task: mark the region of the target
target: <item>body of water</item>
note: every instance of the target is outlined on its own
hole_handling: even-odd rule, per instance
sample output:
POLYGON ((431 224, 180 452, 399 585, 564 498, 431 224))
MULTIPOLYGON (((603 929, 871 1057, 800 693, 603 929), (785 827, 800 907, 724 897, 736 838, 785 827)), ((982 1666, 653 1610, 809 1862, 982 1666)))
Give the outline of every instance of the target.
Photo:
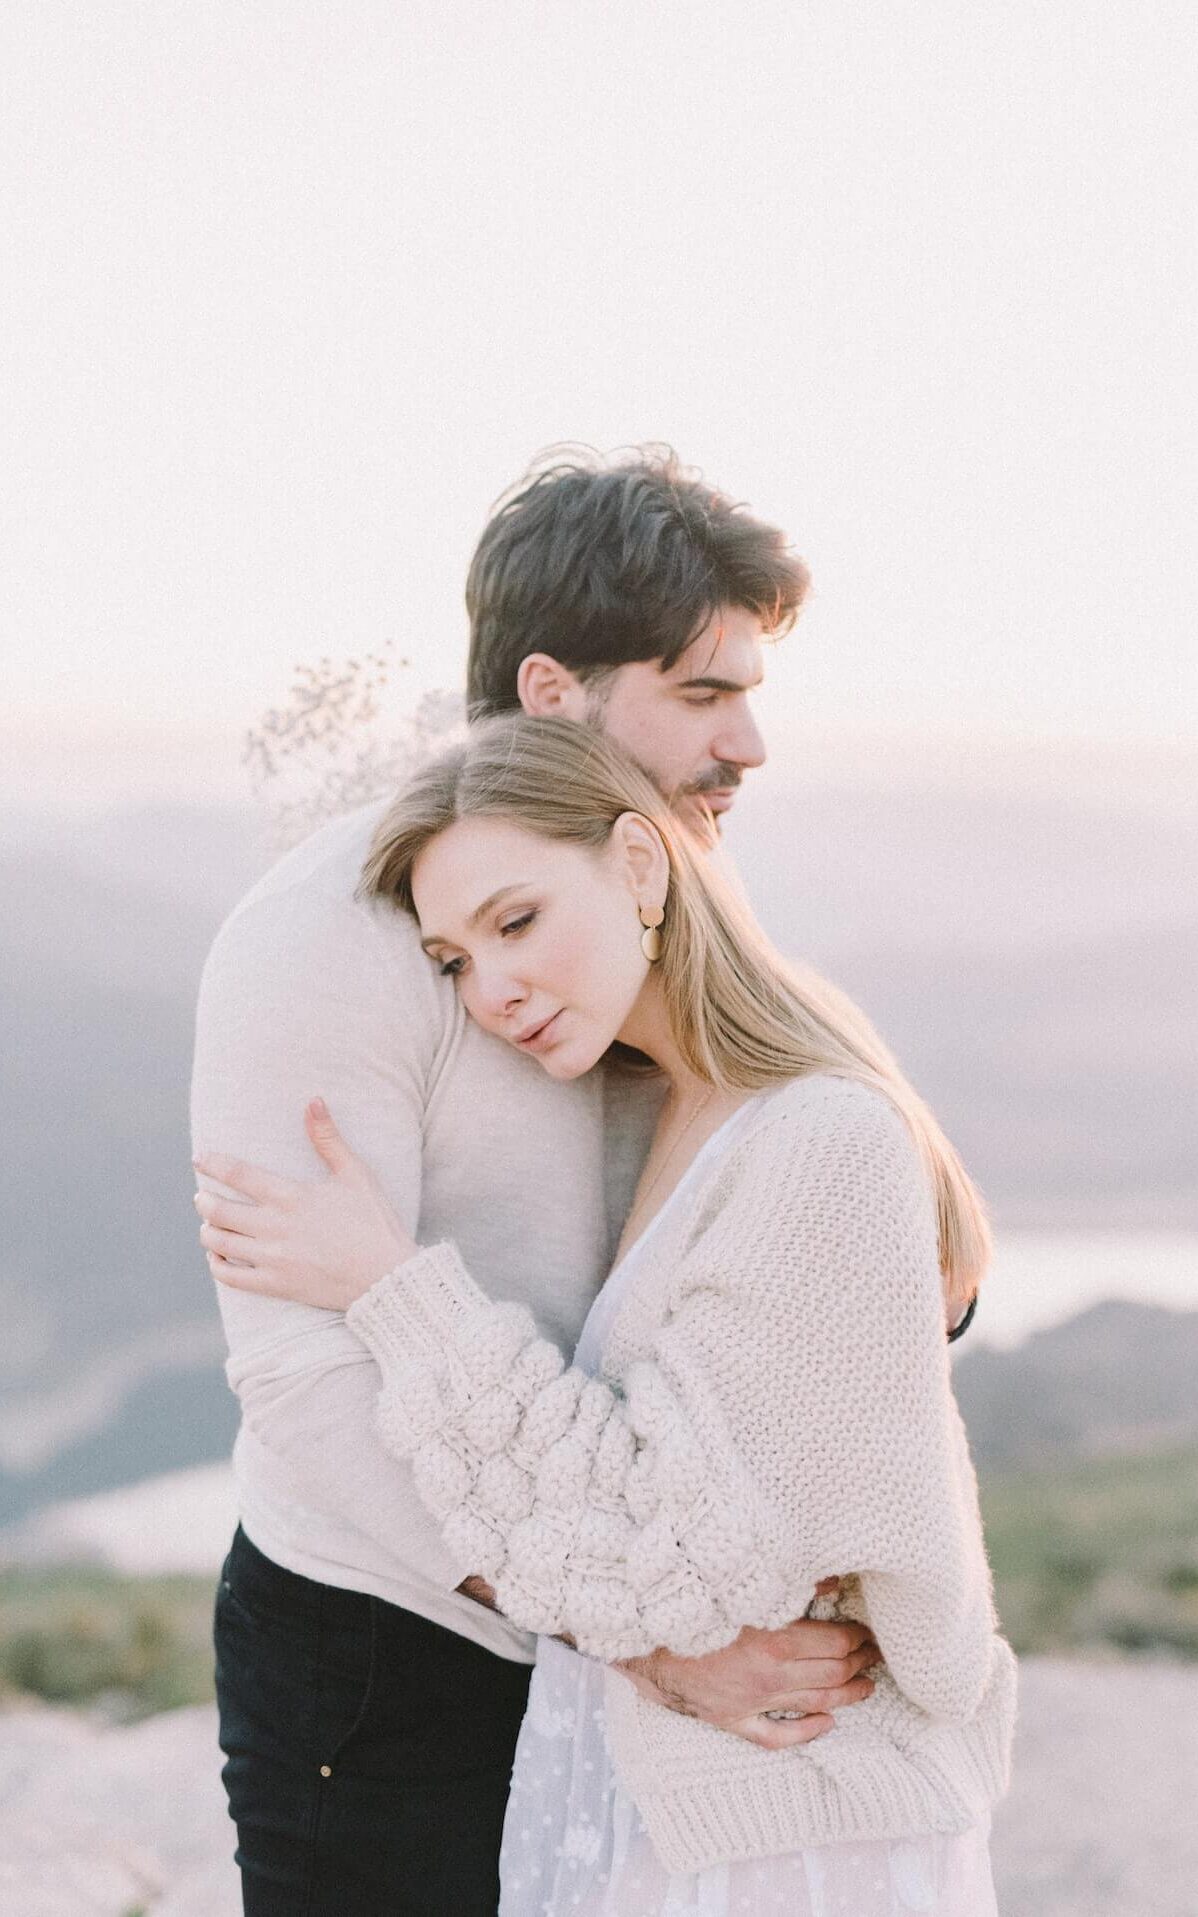
POLYGON ((977 1339, 1008 1349, 1032 1333, 1062 1321, 1109 1297, 1182 1309, 1198 1309, 1198 1233, 1049 1233, 1013 1230, 997 1233, 994 1265, 985 1283, 976 1323, 977 1339))

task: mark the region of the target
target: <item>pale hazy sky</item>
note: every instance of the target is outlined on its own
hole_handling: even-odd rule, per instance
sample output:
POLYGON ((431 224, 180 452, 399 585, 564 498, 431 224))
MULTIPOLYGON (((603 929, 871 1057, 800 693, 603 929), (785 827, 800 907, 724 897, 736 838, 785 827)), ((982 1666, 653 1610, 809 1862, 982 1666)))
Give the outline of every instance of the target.
POLYGON ((547 442, 660 439, 789 530, 815 572, 815 602, 774 662, 769 721, 776 754, 841 728, 970 739, 1028 737, 1182 746, 1198 734, 1195 387, 1197 24, 1192 0, 773 5, 705 0, 463 0, 463 4, 38 0, 0 19, 0 213, 4 226, 1 744, 13 779, 160 778, 227 788, 244 727, 285 694, 295 661, 351 654, 390 636, 413 661, 412 686, 456 683, 464 654, 461 577, 489 502, 547 442))

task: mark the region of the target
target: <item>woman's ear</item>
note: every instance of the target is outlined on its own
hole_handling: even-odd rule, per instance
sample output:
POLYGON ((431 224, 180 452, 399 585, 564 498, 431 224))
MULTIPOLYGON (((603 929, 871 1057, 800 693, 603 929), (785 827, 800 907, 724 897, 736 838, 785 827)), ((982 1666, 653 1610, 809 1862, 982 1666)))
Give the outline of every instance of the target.
POLYGON ((669 884, 669 859, 663 839, 655 826, 641 814, 629 812, 620 815, 613 828, 612 842, 629 890, 638 906, 664 906, 669 884))

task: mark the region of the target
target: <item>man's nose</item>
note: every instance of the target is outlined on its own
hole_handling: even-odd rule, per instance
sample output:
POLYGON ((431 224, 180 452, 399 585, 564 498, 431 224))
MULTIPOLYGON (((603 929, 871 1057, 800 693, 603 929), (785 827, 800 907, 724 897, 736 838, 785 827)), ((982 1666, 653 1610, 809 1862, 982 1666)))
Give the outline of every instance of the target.
POLYGON ((763 737, 747 704, 734 721, 726 723, 712 745, 713 757, 749 769, 759 767, 765 762, 767 751, 763 737))

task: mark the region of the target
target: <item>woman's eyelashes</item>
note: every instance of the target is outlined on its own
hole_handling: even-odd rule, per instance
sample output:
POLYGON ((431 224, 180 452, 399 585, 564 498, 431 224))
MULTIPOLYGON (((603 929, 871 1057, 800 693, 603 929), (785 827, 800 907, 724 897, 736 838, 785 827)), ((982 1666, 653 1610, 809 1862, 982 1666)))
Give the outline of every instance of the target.
POLYGON ((501 936, 507 937, 518 933, 528 928, 535 920, 538 915, 536 909, 531 909, 518 917, 504 923, 501 927, 501 936))
MULTIPOLYGON (((529 928, 538 916, 536 909, 532 909, 504 923, 499 928, 500 936, 505 938, 516 935, 529 928)), ((438 968, 442 976, 459 977, 466 962, 465 955, 439 962, 438 968)))

